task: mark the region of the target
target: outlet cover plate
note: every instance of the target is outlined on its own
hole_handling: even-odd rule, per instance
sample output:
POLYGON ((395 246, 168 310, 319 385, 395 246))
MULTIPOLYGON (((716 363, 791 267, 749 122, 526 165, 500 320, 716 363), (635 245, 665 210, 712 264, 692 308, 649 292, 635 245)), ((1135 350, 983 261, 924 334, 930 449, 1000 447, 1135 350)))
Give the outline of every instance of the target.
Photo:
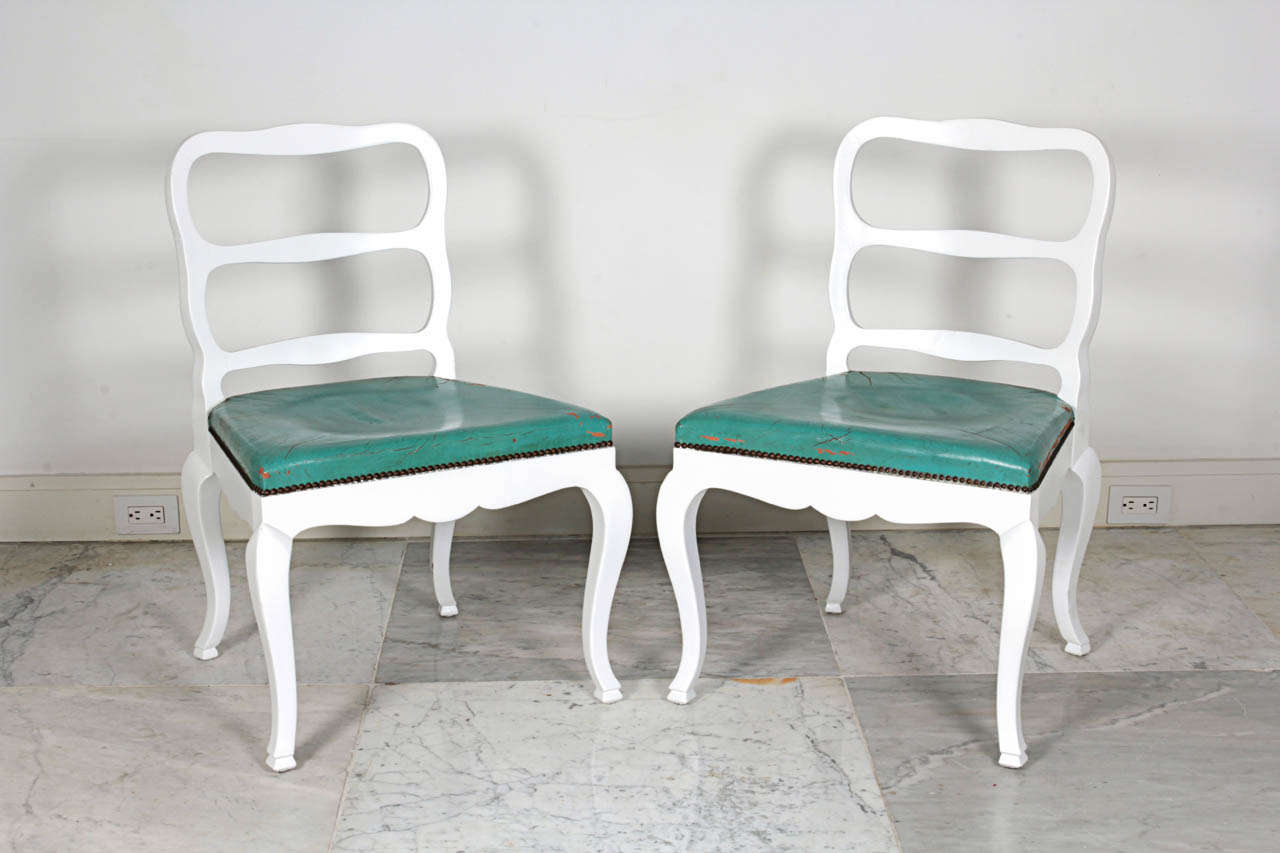
POLYGON ((113 497, 116 532, 123 535, 175 534, 180 533, 178 499, 176 495, 117 495, 113 497))
POLYGON ((1108 498, 1107 523, 1113 525, 1148 525, 1169 523, 1172 515, 1172 487, 1159 485, 1126 485, 1110 485, 1108 498), (1128 512, 1123 508, 1126 498, 1155 498, 1156 506, 1155 512, 1128 512))

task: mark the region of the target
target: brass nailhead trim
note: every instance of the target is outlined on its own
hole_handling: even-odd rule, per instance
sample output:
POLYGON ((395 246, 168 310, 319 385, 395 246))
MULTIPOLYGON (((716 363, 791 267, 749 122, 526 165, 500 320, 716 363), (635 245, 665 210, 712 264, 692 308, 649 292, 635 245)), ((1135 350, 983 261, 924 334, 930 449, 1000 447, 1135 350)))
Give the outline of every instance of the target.
POLYGON ((808 464, 832 466, 912 478, 956 483, 1017 492, 1030 493, 1039 487, 1074 424, 1073 420, 1065 426, 1043 464, 1039 478, 1033 486, 1018 486, 988 481, 862 464, 830 459, 820 459, 730 447, 695 444, 677 441, 674 447, 734 455, 739 455, 808 464))
POLYGON ((362 475, 268 489, 264 489, 253 482, 219 435, 210 428, 210 434, 242 477, 251 490, 262 496, 268 496, 336 485, 385 479, 440 470, 475 466, 519 459, 561 454, 613 446, 612 440, 559 448, 523 452, 393 471, 362 475))

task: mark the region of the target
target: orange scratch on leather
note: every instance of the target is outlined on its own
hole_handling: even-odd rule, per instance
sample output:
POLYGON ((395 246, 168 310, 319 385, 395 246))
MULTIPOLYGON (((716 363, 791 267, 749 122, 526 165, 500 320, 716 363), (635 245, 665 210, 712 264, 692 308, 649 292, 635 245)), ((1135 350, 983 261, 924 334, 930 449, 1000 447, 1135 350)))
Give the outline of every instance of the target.
POLYGON ((597 437, 604 437, 604 433, 602 432, 588 431, 588 434, 597 437))
POLYGON ((259 472, 260 476, 264 479, 268 479, 271 475, 266 472, 264 468, 260 467, 259 472))
POLYGON ((746 440, 738 438, 725 438, 724 440, 729 442, 738 443, 742 443, 746 440))
POLYGON ((850 452, 841 450, 839 451, 835 451, 824 448, 817 448, 816 451, 819 455, 825 453, 831 455, 852 455, 850 452))
POLYGON ((734 678, 733 681, 744 684, 755 685, 765 685, 774 683, 778 680, 774 678, 734 678))
POLYGON ((797 681, 797 677, 788 677, 783 679, 778 683, 783 684, 789 684, 797 681))
POLYGON ((700 435, 701 438, 713 441, 719 441, 721 438, 713 436, 707 435, 700 435))

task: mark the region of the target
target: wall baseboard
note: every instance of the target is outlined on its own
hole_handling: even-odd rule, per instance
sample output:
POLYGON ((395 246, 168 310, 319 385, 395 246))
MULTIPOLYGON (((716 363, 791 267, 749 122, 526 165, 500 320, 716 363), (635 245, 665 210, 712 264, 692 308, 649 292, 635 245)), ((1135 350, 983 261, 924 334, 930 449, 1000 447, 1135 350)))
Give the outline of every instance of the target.
MULTIPOLYGON (((179 494, 179 474, 66 475, 0 476, 0 541, 157 540, 189 539, 184 517, 180 534, 159 536, 126 536, 115 533, 112 497, 120 494, 179 494)), ((1167 485, 1173 487, 1172 525, 1280 524, 1280 459, 1117 461, 1103 462, 1102 494, 1096 524, 1105 527, 1108 486, 1119 484, 1167 485)), ((591 529, 585 498, 570 489, 503 511, 479 510, 458 523, 457 536, 508 537, 539 535, 587 535, 591 529)), ((721 491, 708 494, 700 514, 699 531, 709 534, 825 530, 823 518, 812 510, 787 511, 721 491)), ((655 536, 653 509, 658 487, 668 468, 662 466, 622 466, 635 501, 635 536, 655 536)), ((304 534, 305 538, 360 537, 429 537, 431 526, 418 521, 390 528, 318 528, 304 534)), ((230 540, 248 539, 249 527, 223 504, 224 533, 230 540)), ((854 524, 856 529, 886 529, 893 526, 876 518, 854 524)))

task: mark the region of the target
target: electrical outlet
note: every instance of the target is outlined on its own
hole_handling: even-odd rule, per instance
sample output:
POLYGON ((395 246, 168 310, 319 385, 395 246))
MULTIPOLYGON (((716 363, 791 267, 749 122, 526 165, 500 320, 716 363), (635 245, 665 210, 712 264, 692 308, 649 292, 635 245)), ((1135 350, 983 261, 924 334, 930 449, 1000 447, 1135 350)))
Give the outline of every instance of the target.
POLYGON ((1171 517, 1172 501, 1172 487, 1166 486, 1138 485, 1112 485, 1109 490, 1107 520, 1109 524, 1159 524, 1168 523, 1171 517))
POLYGON ((136 495, 114 496, 115 525, 117 533, 126 535, 173 534, 180 533, 177 495, 150 496, 136 495))

